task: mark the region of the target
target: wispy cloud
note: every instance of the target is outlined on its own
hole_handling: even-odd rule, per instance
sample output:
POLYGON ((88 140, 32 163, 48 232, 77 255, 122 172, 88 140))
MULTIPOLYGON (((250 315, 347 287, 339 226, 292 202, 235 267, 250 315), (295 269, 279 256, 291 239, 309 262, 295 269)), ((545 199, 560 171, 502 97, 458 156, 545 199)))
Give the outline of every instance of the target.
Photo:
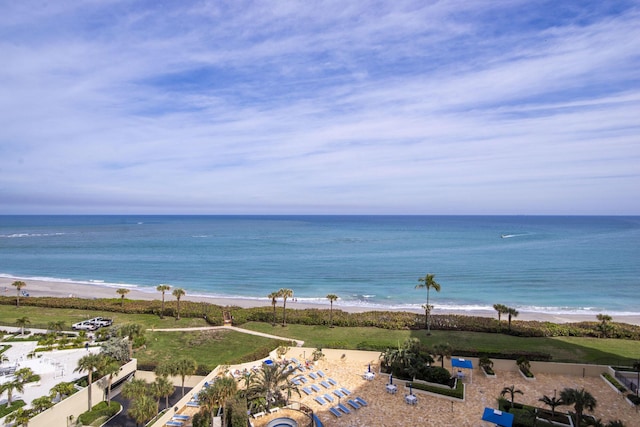
POLYGON ((0 70, 0 196, 3 201, 0 213, 61 212, 302 213, 515 213, 640 214, 640 144, 638 139, 640 123, 640 9, 636 2, 534 2, 517 1, 455 2, 265 2, 114 2, 51 2, 41 9, 12 1, 0 18, 0 52, 4 63, 0 70))

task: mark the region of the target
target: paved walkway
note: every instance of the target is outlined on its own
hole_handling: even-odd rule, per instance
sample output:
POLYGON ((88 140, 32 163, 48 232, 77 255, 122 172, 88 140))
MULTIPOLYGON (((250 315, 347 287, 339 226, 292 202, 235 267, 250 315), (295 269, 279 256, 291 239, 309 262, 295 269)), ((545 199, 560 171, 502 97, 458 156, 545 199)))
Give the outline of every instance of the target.
POLYGON ((301 347, 304 345, 304 341, 291 338, 278 336, 259 332, 236 327, 232 326, 212 326, 208 327, 202 327, 180 328, 173 328, 151 329, 147 329, 150 331, 174 332, 177 331, 193 331, 216 330, 224 330, 224 329, 237 331, 237 332, 259 336, 274 339, 286 341, 295 341, 297 347, 301 347))

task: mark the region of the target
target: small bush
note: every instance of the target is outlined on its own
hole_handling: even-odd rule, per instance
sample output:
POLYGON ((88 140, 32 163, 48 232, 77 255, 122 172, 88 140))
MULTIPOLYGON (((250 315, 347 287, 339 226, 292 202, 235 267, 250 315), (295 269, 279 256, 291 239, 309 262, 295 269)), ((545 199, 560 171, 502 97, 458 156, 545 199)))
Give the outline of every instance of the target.
POLYGON ((618 390, 623 393, 627 391, 626 387, 618 382, 615 378, 610 375, 610 374, 606 372, 602 374, 605 379, 610 383, 618 390))
POLYGON ((82 414, 78 417, 78 421, 83 425, 92 425, 93 422, 99 419, 103 419, 104 422, 116 414, 117 414, 121 407, 121 405, 117 402, 113 401, 108 405, 103 401, 94 406, 91 411, 86 412, 82 414))
POLYGON ((10 413, 20 408, 25 406, 27 404, 22 400, 17 400, 12 402, 10 406, 7 407, 7 403, 0 405, 0 418, 1 418, 10 413))

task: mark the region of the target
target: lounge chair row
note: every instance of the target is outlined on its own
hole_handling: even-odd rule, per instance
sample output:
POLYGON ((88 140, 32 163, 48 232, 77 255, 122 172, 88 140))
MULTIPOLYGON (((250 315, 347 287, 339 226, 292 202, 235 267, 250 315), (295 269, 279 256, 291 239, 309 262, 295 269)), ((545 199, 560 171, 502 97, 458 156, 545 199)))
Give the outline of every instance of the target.
MULTIPOLYGON (((345 405, 340 403, 335 406, 330 408, 329 410, 335 417, 340 418, 344 414, 350 414, 351 410, 345 405)), ((360 397, 356 397, 355 399, 348 399, 347 404, 354 410, 360 409, 361 407, 368 406, 368 403, 364 399, 360 397)))
MULTIPOLYGON (((321 391, 320 386, 319 388, 316 384, 312 384, 312 385, 307 387, 303 387, 302 390, 305 394, 310 395, 316 392, 316 393, 321 391)), ((351 392, 347 389, 343 387, 344 388, 337 389, 333 391, 333 394, 340 398, 345 397, 351 394, 351 392)), ((328 388, 330 387, 326 387, 324 388, 328 388)))

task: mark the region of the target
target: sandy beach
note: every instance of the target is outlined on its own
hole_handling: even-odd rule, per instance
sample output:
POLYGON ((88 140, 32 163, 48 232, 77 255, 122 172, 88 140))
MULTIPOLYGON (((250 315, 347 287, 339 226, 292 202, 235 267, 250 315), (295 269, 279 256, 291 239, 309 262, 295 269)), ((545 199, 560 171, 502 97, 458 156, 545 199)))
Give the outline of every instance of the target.
MULTIPOLYGON (((96 283, 87 284, 74 282, 50 281, 30 279, 0 278, 0 288, 4 295, 15 295, 15 289, 10 285, 16 280, 23 280, 27 285, 23 290, 35 297, 49 296, 56 297, 102 298, 114 298, 119 297, 116 293, 117 286, 107 285, 96 283)), ((191 295, 187 292, 181 299, 199 302, 206 302, 223 306, 236 306, 245 308, 263 306, 270 306, 270 300, 265 296, 264 300, 235 298, 198 296, 191 295)), ((595 321, 595 315, 569 314, 549 314, 537 312, 521 312, 516 320, 533 320, 563 323, 585 321, 595 321)), ((496 312, 492 310, 459 311, 438 309, 436 300, 436 307, 432 314, 453 314, 496 318, 496 312)), ((133 287, 129 287, 130 291, 127 295, 127 299, 150 300, 159 300, 162 295, 158 292, 150 292, 133 287)), ((318 308, 325 309, 327 305, 305 303, 288 300, 287 307, 291 309, 318 308)), ((612 319, 616 322, 640 325, 640 315, 631 315, 625 316, 617 315, 612 319)), ((371 311, 370 308, 363 307, 334 305, 334 308, 353 313, 371 311)), ((168 293, 165 298, 170 301, 173 297, 168 293)), ((424 313, 417 310, 415 312, 424 313)))

